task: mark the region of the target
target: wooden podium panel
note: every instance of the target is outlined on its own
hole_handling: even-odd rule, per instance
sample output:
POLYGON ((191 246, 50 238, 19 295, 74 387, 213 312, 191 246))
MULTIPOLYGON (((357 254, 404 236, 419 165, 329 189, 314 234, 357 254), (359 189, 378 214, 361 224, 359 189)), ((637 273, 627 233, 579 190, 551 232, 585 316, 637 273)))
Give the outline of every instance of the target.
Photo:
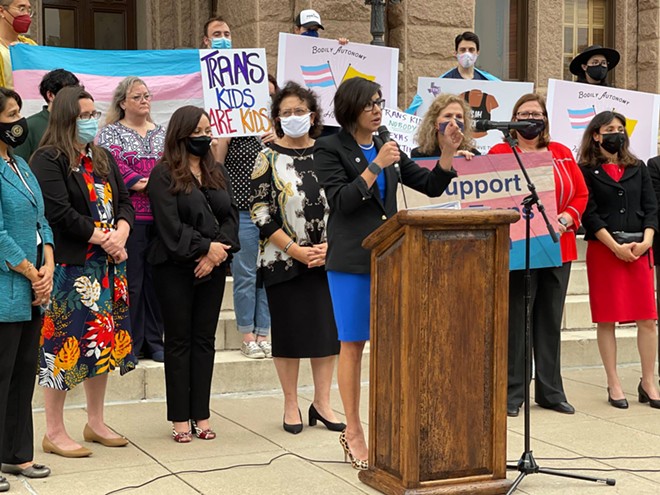
POLYGON ((520 217, 512 211, 421 210, 401 212, 366 239, 364 245, 372 250, 372 295, 370 385, 369 470, 360 473, 361 480, 385 494, 505 494, 511 484, 506 478, 506 411, 509 224, 520 217))

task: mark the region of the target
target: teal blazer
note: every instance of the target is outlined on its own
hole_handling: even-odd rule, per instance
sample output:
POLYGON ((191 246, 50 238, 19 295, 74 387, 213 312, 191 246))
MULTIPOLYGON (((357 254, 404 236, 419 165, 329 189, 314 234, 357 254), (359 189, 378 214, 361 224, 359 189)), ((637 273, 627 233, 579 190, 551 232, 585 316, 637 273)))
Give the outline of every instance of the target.
POLYGON ((44 214, 44 204, 39 183, 27 164, 21 157, 12 154, 22 175, 32 192, 28 190, 4 159, 0 158, 0 322, 12 322, 29 321, 32 317, 32 295, 31 282, 24 276, 10 269, 7 264, 18 265, 26 258, 36 266, 37 260, 37 239, 36 235, 37 229, 44 244, 53 245, 53 235, 44 214))

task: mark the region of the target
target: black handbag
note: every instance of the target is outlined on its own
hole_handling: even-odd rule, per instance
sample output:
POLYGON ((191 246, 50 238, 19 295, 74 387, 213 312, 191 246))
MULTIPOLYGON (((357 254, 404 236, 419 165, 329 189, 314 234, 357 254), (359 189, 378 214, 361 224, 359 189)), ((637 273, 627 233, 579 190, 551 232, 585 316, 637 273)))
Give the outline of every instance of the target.
POLYGON ((632 233, 620 231, 611 232, 612 237, 618 244, 637 243, 641 243, 644 238, 644 232, 632 232, 632 233))

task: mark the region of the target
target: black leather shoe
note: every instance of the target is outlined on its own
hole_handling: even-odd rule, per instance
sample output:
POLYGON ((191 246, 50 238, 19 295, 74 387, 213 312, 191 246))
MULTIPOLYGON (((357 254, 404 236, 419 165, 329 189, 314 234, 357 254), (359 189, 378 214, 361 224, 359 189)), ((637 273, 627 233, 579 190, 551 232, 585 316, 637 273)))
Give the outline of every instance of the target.
POLYGON ((321 421, 325 425, 328 430, 340 432, 346 429, 346 425, 341 422, 337 423, 331 422, 327 420, 322 416, 318 412, 312 403, 309 408, 308 415, 308 420, 309 426, 315 426, 317 423, 317 421, 321 421))
POLYGON ((574 414, 576 409, 566 401, 561 402, 553 405, 544 405, 538 404, 544 408, 549 409, 565 414, 574 414))
POLYGON ((620 399, 612 399, 610 395, 610 391, 608 386, 607 390, 608 394, 608 401, 613 407, 621 409, 628 409, 629 405, 627 400, 626 398, 620 399))
POLYGON ((638 386, 638 399, 640 403, 649 403, 650 407, 660 409, 660 400, 651 399, 648 395, 643 388, 640 378, 640 382, 638 386))
POLYGON ((519 406, 507 405, 507 416, 510 417, 515 417, 519 416, 519 412, 520 408, 519 406))
POLYGON ((10 484, 5 477, 1 476, 0 477, 0 492, 6 492, 10 490, 10 484))
POLYGON ((292 434, 296 434, 300 433, 303 429, 302 414, 301 416, 300 410, 298 410, 300 418, 300 423, 294 424, 287 424, 283 419, 283 429, 288 432, 292 434))

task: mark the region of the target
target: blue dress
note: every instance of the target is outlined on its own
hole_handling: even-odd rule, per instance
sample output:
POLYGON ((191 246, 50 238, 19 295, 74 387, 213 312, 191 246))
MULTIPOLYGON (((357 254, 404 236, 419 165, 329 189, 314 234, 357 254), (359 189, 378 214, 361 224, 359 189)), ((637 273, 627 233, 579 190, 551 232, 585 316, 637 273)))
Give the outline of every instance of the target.
MULTIPOLYGON (((337 327, 339 341, 350 342, 367 341, 370 337, 370 274, 361 274, 332 271, 328 271, 327 273, 335 320, 337 327)), ((368 164, 374 161, 377 155, 377 150, 373 145, 367 149, 360 146, 368 164)), ((377 178, 377 183, 381 198, 385 200, 386 183, 385 174, 381 173, 377 178)))

